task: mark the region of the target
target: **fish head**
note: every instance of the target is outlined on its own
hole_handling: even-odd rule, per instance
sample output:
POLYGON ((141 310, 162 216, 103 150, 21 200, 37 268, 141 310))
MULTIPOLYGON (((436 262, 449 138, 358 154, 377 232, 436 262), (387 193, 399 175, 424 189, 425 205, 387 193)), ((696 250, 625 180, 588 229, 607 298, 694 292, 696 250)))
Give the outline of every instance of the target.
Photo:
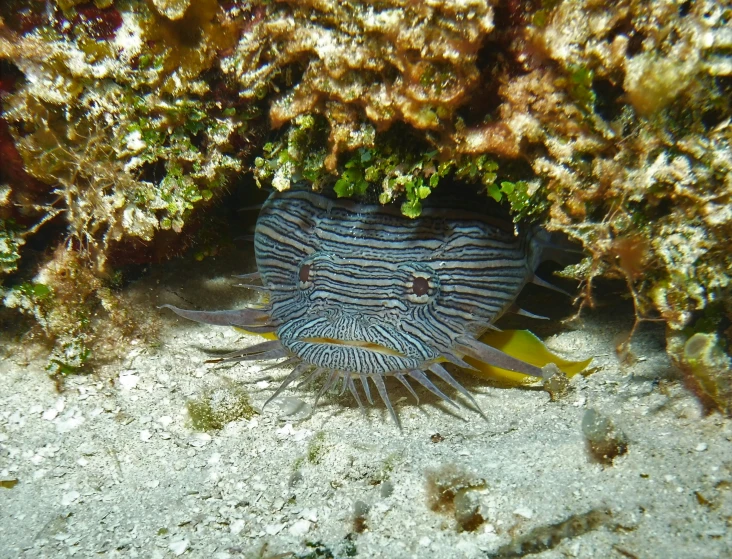
POLYGON ((361 206, 348 202, 337 202, 304 191, 271 197, 260 214, 255 235, 255 250, 263 283, 269 288, 272 320, 280 325, 276 333, 284 346, 301 359, 317 367, 335 368, 360 374, 389 374, 417 369, 423 370, 453 350, 458 337, 478 334, 508 307, 520 290, 529 273, 523 248, 513 233, 492 228, 480 220, 453 219, 439 212, 413 221, 378 206, 361 206))

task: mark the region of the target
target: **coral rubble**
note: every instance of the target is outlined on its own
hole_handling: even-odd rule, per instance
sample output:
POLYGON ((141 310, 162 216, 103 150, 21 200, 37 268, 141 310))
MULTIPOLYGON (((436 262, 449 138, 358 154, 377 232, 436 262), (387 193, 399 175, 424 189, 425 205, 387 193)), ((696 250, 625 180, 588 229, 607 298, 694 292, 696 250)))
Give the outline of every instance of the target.
MULTIPOLYGON (((9 155, 7 170, 0 171, 0 273, 30 277, 33 266, 23 267, 24 243, 49 223, 66 223, 66 249, 88 254, 98 274, 115 263, 116 246, 150 246, 186 229, 198 209, 216 202, 231 176, 251 170, 257 183, 283 190, 302 180, 317 189, 331 186, 339 196, 368 196, 383 203, 398 201, 406 215, 418 217, 422 202, 438 185, 469 182, 510 209, 518 221, 530 217, 583 243, 588 258, 563 273, 583 282, 582 304, 593 304, 591 285, 597 277, 615 277, 626 281, 639 319, 662 319, 669 325, 669 352, 681 362, 686 341, 700 331, 695 325, 711 307, 730 309, 732 253, 724 244, 732 234, 732 8, 721 0, 691 2, 622 0, 611 5, 593 0, 383 0, 266 0, 115 0, 39 2, 11 0, 0 7, 0 94, 3 100, 0 152, 9 155), (257 145, 265 126, 273 130, 269 142, 257 145)), ((720 312, 712 330, 707 319, 703 333, 716 336, 722 352, 729 341, 728 313, 720 312)), ((729 401, 716 406, 729 411, 729 401)))
POLYGON ((241 95, 252 98, 258 95, 275 74, 288 71, 302 76, 273 98, 270 111, 273 126, 277 127, 304 113, 326 114, 330 122, 330 157, 326 164, 333 169, 338 151, 368 144, 371 128, 383 129, 398 121, 423 130, 438 130, 451 121, 456 108, 463 103, 480 80, 475 62, 483 39, 494 27, 491 5, 483 0, 432 0, 424 2, 395 1, 376 4, 360 1, 317 0, 276 2, 240 41, 234 54, 223 67, 237 78, 242 86, 241 95))
POLYGON ((456 528, 460 531, 473 531, 482 525, 485 520, 481 512, 480 492, 486 488, 486 482, 472 473, 452 464, 446 464, 437 468, 428 470, 426 474, 426 491, 430 508, 434 511, 453 515, 456 522, 456 528))
POLYGON ((615 458, 626 453, 628 448, 627 436, 615 425, 611 419, 592 408, 588 408, 585 412, 582 419, 582 431, 586 441, 589 453, 594 460, 602 464, 611 465, 615 458))

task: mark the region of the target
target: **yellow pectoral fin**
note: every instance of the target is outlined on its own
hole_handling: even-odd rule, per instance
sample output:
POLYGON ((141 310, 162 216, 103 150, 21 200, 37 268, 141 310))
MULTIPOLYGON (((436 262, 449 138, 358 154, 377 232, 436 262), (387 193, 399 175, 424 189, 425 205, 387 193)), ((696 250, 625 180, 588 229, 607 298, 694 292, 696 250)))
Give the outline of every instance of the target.
POLYGON ((233 327, 236 331, 250 335, 263 337, 265 339, 269 340, 273 340, 277 339, 277 335, 274 332, 270 333, 254 333, 238 327, 233 327))
MULTIPOLYGON (((511 356, 533 365, 540 367, 553 363, 569 377, 581 372, 590 364, 592 358, 582 361, 569 361, 554 354, 548 350, 541 340, 528 330, 510 330, 508 331, 489 331, 481 337, 480 341, 502 351, 511 356)), ((466 356, 464 359, 479 371, 468 371, 476 376, 510 384, 531 384, 538 380, 534 377, 493 366, 466 356)))

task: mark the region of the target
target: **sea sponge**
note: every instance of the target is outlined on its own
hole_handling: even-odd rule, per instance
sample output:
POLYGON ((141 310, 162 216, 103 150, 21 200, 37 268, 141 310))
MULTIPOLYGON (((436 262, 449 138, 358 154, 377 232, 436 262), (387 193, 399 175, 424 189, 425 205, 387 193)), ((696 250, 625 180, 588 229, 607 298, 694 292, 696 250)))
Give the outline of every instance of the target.
POLYGON ((686 381, 689 386, 701 399, 708 410, 717 410, 729 416, 732 412, 732 360, 723 350, 723 343, 717 333, 709 332, 697 332, 688 337, 682 333, 675 333, 669 338, 668 350, 675 362, 685 374, 686 381))
POLYGON ((223 70, 240 81, 242 97, 253 99, 264 94, 278 76, 284 76, 284 82, 270 102, 270 118, 275 129, 302 114, 310 113, 327 115, 330 127, 328 166, 333 170, 336 156, 342 150, 371 145, 366 138, 359 139, 364 121, 383 131, 395 122, 405 122, 418 129, 438 130, 450 124, 455 112, 478 83, 477 56, 485 35, 493 29, 493 11, 489 3, 481 0, 432 0, 417 3, 401 0, 379 3, 357 1, 314 0, 310 1, 283 1, 267 5, 242 36, 233 56, 221 62, 223 70))

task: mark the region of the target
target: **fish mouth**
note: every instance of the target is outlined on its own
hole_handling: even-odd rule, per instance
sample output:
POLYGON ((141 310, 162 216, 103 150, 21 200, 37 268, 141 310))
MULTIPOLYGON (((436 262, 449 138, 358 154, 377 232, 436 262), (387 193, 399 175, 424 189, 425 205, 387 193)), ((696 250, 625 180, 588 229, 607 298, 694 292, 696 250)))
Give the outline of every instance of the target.
POLYGON ((343 346, 351 347, 365 350, 389 356, 406 358, 406 355, 396 350, 376 343, 357 340, 348 340, 323 337, 313 337, 309 338, 302 338, 297 341, 316 344, 343 346))

